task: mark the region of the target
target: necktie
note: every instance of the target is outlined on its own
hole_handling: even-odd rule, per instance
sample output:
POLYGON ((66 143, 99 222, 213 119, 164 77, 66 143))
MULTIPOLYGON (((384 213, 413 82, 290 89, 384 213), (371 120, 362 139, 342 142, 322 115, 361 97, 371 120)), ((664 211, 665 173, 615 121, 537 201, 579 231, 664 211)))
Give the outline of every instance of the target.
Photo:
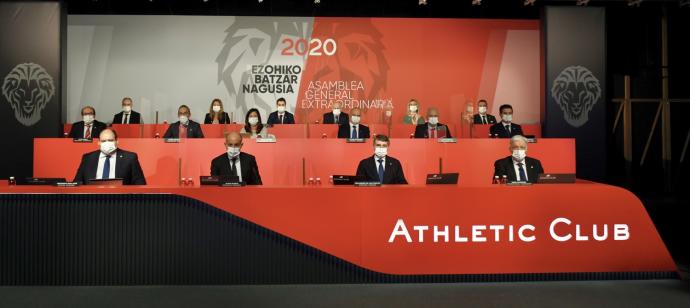
POLYGON ((384 175, 383 161, 382 159, 378 159, 379 166, 378 167, 378 172, 379 180, 382 184, 383 183, 384 175))
POLYGON ((233 176, 237 176, 236 163, 237 159, 238 158, 234 157, 231 159, 230 170, 230 174, 233 176))
POLYGON ((340 117, 336 116, 334 118, 334 124, 338 124, 339 122, 339 118, 340 117))
POLYGON ((486 119, 487 118, 483 115, 481 116, 482 120, 482 124, 487 124, 486 119))
POLYGON ((283 115, 279 115, 279 120, 282 125, 283 123, 283 115))
POLYGON ((358 138, 357 133, 356 126, 352 125, 354 126, 352 126, 351 139, 355 139, 358 138))
POLYGON ((105 161, 103 167, 102 179, 108 179, 110 174, 110 160, 111 156, 105 156, 105 161))
POLYGON ((518 163, 519 175, 520 178, 517 180, 522 181, 526 181, 526 175, 525 171, 523 167, 523 163, 518 163))
POLYGON ((123 124, 129 124, 129 114, 125 114, 125 118, 123 122, 123 124))
POLYGON ((512 134, 511 133, 510 125, 505 125, 505 128, 508 133, 508 134, 512 134))
POLYGON ((87 125, 87 127, 86 131, 84 135, 84 138, 89 139, 91 138, 91 126, 93 125, 87 125))

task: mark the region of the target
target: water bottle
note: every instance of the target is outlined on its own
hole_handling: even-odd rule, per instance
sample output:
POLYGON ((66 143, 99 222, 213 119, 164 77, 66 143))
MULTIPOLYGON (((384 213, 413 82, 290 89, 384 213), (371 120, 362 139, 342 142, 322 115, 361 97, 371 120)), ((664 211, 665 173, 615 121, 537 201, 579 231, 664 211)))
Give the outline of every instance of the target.
POLYGON ((507 175, 503 175, 501 179, 501 184, 507 184, 507 175))
POLYGON ((312 177, 311 176, 308 180, 308 185, 314 185, 314 178, 312 177))
POLYGON ((322 184, 321 181, 320 177, 316 177, 316 185, 320 186, 322 184))
POLYGON ((332 186, 334 182, 333 180, 333 176, 331 174, 329 177, 329 182, 332 186))
POLYGON ((12 176, 10 176, 8 180, 8 182, 9 186, 13 186, 16 185, 16 181, 14 177, 12 176))
POLYGON ((500 181, 499 176, 494 176, 492 184, 500 184, 500 181))
POLYGON ((155 138, 160 138, 160 136, 159 132, 156 132, 155 134, 155 138))
POLYGON ((322 133, 322 134, 321 138, 324 139, 328 138, 327 137, 326 133, 322 133))

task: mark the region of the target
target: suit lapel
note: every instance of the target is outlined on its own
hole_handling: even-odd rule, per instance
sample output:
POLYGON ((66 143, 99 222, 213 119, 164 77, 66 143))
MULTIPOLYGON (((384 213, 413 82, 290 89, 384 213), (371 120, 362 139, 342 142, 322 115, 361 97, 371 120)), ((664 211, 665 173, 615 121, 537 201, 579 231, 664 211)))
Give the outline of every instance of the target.
POLYGON ((100 155, 100 152, 95 152, 87 157, 87 161, 86 163, 87 167, 86 176, 86 180, 93 179, 95 179, 97 175, 98 164, 98 160, 100 155))
POLYGON ((125 162, 123 153, 121 151, 117 151, 115 157, 115 177, 118 178, 124 178, 124 171, 126 170, 125 166, 125 162))
MULTIPOLYGON (((377 162, 376 161, 377 159, 374 155, 374 157, 368 160, 369 161, 368 168, 367 168, 370 175, 371 176, 376 179, 378 180, 379 176, 378 178, 377 162)), ((385 173, 384 176, 385 178, 385 173)))

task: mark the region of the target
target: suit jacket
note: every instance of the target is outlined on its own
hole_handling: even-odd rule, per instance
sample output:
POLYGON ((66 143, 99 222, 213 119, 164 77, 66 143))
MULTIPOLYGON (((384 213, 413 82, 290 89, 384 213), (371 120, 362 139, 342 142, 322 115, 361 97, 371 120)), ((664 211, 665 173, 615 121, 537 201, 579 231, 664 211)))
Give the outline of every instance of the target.
POLYGON ((339 116, 339 123, 335 123, 334 120, 334 114, 331 112, 323 114, 323 124, 338 124, 340 125, 349 123, 349 117, 347 113, 342 112, 339 116))
MULTIPOLYGON (((351 136, 351 127, 349 123, 344 125, 339 125, 338 134, 338 138, 350 138, 351 136)), ((368 127, 361 124, 359 124, 358 134, 358 138, 370 138, 370 131, 368 127)))
MULTIPOLYGON (((415 133, 414 138, 429 138, 428 133, 428 123, 423 123, 425 124, 418 124, 415 129, 415 133)), ((447 126, 441 123, 437 123, 437 128, 445 127, 446 131, 446 138, 452 138, 450 130, 447 126)))
MULTIPOLYGON (((495 168, 494 175, 501 177, 506 174, 508 181, 517 181, 517 174, 514 167, 513 162, 512 155, 495 161, 494 168, 495 168)), ((527 171, 528 182, 532 183, 536 182, 538 178, 538 174, 544 173, 543 168, 539 160, 530 157, 526 157, 524 162, 525 166, 522 167, 527 171)))
MULTIPOLYGON (((115 167, 115 178, 123 178, 123 185, 146 185, 146 181, 136 153, 131 152, 120 149, 117 149, 115 153, 116 164, 115 167)), ((96 179, 97 175, 98 162, 101 151, 93 151, 83 155, 81 161, 73 181, 85 184, 90 179, 96 179)))
MULTIPOLYGON (((204 136, 200 124, 189 119, 187 127, 187 138, 204 138, 204 136)), ((179 138, 179 126, 182 124, 178 121, 169 126, 164 135, 163 138, 179 138)))
MULTIPOLYGON (((239 156, 242 178, 243 181, 250 185, 262 185, 262 181, 260 175, 257 163, 255 157, 242 151, 239 156)), ((227 153, 223 153, 212 160, 211 165, 211 176, 230 176, 230 160, 227 153)))
MULTIPOLYGON (((487 114, 485 114, 486 119, 488 123, 486 124, 493 124, 497 123, 496 119, 493 115, 487 114)), ((475 114, 474 117, 473 123, 476 124, 483 124, 481 118, 480 114, 475 114)))
MULTIPOLYGON (((267 122, 267 124, 272 125, 277 124, 281 124, 278 117, 278 113, 279 112, 275 111, 271 113, 270 112, 267 122)), ((292 113, 285 111, 284 116, 283 122, 282 124, 295 124, 295 121, 294 116, 292 113)))
MULTIPOLYGON (((140 113, 136 112, 132 110, 130 113, 129 120, 129 124, 141 124, 141 120, 140 113)), ((124 116, 124 112, 120 112, 120 113, 115 114, 113 120, 111 124, 122 124, 122 121, 124 116)))
POLYGON ((490 127, 490 134, 494 136, 498 136, 498 138, 510 138, 516 135, 523 135, 523 133, 520 125, 513 123, 511 123, 511 132, 509 133, 505 128, 502 122, 498 122, 490 127))
MULTIPOLYGON (((228 114, 226 113, 228 112, 223 112, 219 117, 219 124, 228 124, 230 123, 230 119, 228 114)), ((211 117, 210 113, 207 113, 205 117, 204 124, 212 124, 213 120, 212 115, 211 117)))
MULTIPOLYGON (((390 156, 386 156, 385 163, 383 184, 407 184, 401 164, 398 160, 390 156)), ((372 156, 361 160, 358 166, 356 175, 363 177, 368 181, 373 181, 378 182, 379 180, 378 172, 376 162, 376 157, 372 156)))
MULTIPOLYGON (((74 122, 71 128, 69 135, 70 138, 77 139, 84 138, 84 121, 74 122)), ((91 136, 93 138, 99 138, 100 132, 108 127, 105 123, 94 120, 92 125, 91 136)))

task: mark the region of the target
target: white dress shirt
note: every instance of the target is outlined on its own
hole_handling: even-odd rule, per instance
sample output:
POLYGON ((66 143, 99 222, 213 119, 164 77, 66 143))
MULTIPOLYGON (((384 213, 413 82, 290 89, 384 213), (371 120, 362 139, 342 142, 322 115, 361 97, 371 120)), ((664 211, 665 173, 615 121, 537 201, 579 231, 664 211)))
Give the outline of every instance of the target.
MULTIPOLYGON (((239 181, 242 182, 242 176, 241 167, 240 158, 239 154, 236 158, 235 163, 235 169, 237 173, 236 175, 239 177, 239 181)), ((229 154, 228 153, 229 163, 231 165, 233 164, 232 159, 233 157, 229 154)))
POLYGON ((513 163, 516 176, 517 180, 526 182, 528 181, 527 168, 526 164, 526 160, 521 161, 523 162, 518 162, 513 159, 513 163), (520 166, 517 165, 520 163, 522 163, 522 167, 525 175, 525 178, 524 179, 520 178, 520 174, 519 170, 520 166))
MULTIPOLYGON (((106 159, 106 155, 102 152, 100 152, 97 169, 96 178, 97 179, 102 179, 105 160, 106 159)), ((109 178, 111 179, 116 178, 115 173, 115 168, 117 159, 116 158, 117 150, 110 155, 110 163, 109 178)))

